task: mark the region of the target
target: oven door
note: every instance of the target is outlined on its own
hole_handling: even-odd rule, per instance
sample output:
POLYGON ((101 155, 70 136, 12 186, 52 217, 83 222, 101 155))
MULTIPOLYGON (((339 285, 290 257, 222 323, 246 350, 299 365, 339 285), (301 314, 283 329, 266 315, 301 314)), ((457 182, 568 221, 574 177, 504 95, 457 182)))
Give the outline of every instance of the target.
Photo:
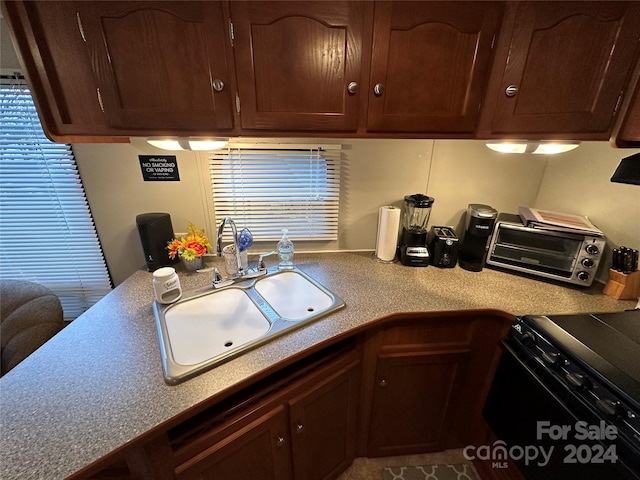
POLYGON ((557 381, 542 365, 524 351, 519 355, 520 346, 516 344, 509 345, 507 339, 503 344, 504 350, 483 414, 493 433, 506 444, 509 459, 516 463, 520 471, 527 480, 640 480, 639 452, 621 438, 600 441, 576 439, 576 422, 583 421, 589 426, 599 426, 602 419, 574 398, 567 389, 555 388, 557 381), (570 427, 563 439, 559 429, 570 427))
POLYGON ((530 271, 544 273, 558 277, 571 278, 573 274, 575 263, 578 258, 583 241, 583 237, 567 234, 560 234, 553 232, 543 233, 539 230, 514 226, 507 224, 500 224, 496 231, 496 237, 490 250, 489 264, 498 265, 507 265, 520 268, 524 271, 530 271))

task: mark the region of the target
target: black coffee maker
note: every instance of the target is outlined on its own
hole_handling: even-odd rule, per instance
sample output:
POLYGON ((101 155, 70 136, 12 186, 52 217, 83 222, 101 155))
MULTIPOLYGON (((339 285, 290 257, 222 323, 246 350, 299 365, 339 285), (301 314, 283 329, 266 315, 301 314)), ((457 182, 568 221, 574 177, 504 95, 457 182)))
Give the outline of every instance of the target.
POLYGON ((400 241, 400 260, 403 265, 412 266, 425 266, 429 265, 430 259, 428 250, 426 245, 428 232, 427 225, 429 219, 431 208, 434 202, 434 198, 421 194, 415 194, 404 197, 404 205, 402 219, 402 231, 400 241))
POLYGON ((495 209, 487 205, 477 204, 469 204, 466 216, 465 231, 459 256, 459 264, 463 269, 476 272, 482 270, 485 262, 487 242, 492 233, 493 229, 498 213, 495 209))

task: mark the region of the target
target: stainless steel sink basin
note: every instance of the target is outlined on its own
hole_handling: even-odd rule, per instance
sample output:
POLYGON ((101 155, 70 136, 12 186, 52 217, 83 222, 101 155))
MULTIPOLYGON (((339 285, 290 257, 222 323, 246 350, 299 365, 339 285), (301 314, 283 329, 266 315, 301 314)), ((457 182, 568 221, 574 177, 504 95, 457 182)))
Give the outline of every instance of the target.
POLYGON ((165 381, 170 384, 177 384, 271 340, 275 337, 332 313, 346 305, 342 300, 298 269, 284 271, 273 271, 257 279, 250 279, 220 289, 206 288, 184 292, 180 301, 170 305, 164 305, 154 302, 154 311, 160 344, 165 381))

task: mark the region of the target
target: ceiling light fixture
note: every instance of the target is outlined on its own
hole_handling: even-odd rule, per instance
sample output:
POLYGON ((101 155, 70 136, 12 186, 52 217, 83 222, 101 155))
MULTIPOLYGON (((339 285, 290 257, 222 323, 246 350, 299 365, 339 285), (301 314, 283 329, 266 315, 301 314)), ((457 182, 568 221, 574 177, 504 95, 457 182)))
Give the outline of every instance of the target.
POLYGON ((227 145, 229 140, 228 138, 212 138, 190 137, 150 137, 146 139, 147 143, 155 147, 165 150, 169 150, 178 151, 182 150, 205 151, 221 149, 227 145))
POLYGON ((549 155, 567 152, 576 148, 579 146, 579 142, 571 141, 566 142, 544 141, 537 142, 519 141, 498 141, 494 142, 487 142, 486 146, 492 150, 502 153, 516 153, 520 154, 524 153, 539 154, 545 154, 549 155))

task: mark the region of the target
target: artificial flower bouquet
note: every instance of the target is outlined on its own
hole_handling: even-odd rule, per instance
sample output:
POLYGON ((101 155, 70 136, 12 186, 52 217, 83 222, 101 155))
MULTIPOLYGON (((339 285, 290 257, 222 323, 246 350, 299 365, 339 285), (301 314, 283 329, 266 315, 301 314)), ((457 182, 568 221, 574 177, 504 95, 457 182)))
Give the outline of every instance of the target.
POLYGON ((204 229, 200 229, 195 225, 189 221, 187 231, 187 236, 174 239, 168 243, 169 258, 174 259, 177 254, 179 258, 187 260, 193 260, 206 254, 212 247, 204 232, 204 229))

